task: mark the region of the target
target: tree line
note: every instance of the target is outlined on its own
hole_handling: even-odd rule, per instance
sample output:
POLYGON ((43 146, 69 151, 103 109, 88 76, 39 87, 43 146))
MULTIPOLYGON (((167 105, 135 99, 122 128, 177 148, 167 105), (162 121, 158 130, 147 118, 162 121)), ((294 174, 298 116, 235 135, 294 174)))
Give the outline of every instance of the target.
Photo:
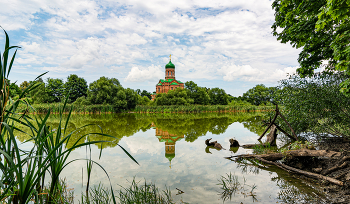
POLYGON ((132 110, 138 105, 152 105, 150 106, 165 105, 235 105, 239 106, 254 105, 270 105, 273 95, 276 91, 276 87, 270 87, 260 84, 247 91, 243 96, 235 97, 226 93, 224 89, 218 88, 208 88, 198 86, 195 82, 191 81, 185 82, 185 89, 179 89, 171 90, 167 93, 157 94, 155 100, 151 102, 151 93, 145 90, 125 88, 120 84, 119 80, 115 78, 101 77, 88 85, 85 79, 77 76, 76 74, 72 74, 67 77, 66 83, 61 79, 47 78, 45 81, 41 78, 35 81, 24 81, 19 86, 15 83, 10 83, 10 97, 15 98, 27 87, 33 83, 38 83, 38 87, 30 92, 26 96, 30 103, 34 104, 51 103, 57 103, 62 102, 67 99, 69 103, 73 103, 77 105, 91 105, 96 104, 113 105, 116 111, 121 110, 132 110))

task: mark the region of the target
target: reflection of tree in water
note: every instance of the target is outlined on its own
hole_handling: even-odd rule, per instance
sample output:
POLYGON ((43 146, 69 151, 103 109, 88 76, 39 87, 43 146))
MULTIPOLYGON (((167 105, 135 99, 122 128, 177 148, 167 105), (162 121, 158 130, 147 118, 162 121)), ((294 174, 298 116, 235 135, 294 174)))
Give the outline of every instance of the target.
MULTIPOLYGON (((188 142, 193 142, 200 136, 206 135, 209 132, 213 134, 223 134, 230 125, 235 122, 239 122, 245 124, 245 127, 249 129, 248 125, 255 125, 256 119, 262 113, 203 113, 201 114, 118 114, 84 115, 79 114, 75 115, 71 115, 66 132, 67 135, 72 131, 76 131, 72 136, 67 146, 69 146, 76 142, 80 137, 89 133, 104 133, 115 137, 117 138, 112 138, 94 134, 90 135, 90 141, 98 140, 109 141, 111 142, 99 143, 97 147, 112 147, 116 146, 121 138, 131 136, 140 131, 146 131, 151 128, 152 121, 156 127, 175 135, 185 135, 185 140, 188 142), (84 128, 79 128, 84 126, 84 128)), ((59 115, 51 115, 47 124, 55 131, 59 123, 59 115)), ((17 139, 22 142, 30 139, 30 136, 17 132, 17 139)), ((86 135, 80 142, 82 143, 87 137, 86 135)))
MULTIPOLYGON (((68 147, 73 144, 81 137, 84 135, 86 135, 79 143, 83 143, 87 139, 87 134, 92 133, 102 133, 110 135, 117 138, 113 138, 95 134, 90 134, 90 141, 111 141, 104 143, 99 143, 96 145, 100 148, 102 144, 102 148, 109 147, 113 147, 117 145, 119 141, 122 137, 126 136, 126 137, 134 135, 137 131, 145 131, 151 128, 151 120, 137 120, 134 114, 130 114, 108 114, 104 115, 72 115, 70 119, 67 127, 66 134, 68 134, 75 130, 68 144, 68 147), (84 128, 78 128, 84 126, 84 128)), ((59 124, 59 119, 57 115, 52 115, 47 124, 51 128, 55 131, 59 124)), ((22 142, 26 140, 30 139, 30 136, 25 134, 17 133, 17 138, 22 142)))
POLYGON ((172 134, 185 135, 185 140, 191 142, 195 141, 200 136, 206 135, 209 132, 213 134, 223 134, 226 130, 232 123, 236 122, 253 121, 249 123, 252 124, 257 120, 251 120, 250 118, 254 118, 262 114, 256 113, 241 113, 229 114, 216 113, 212 114, 183 114, 189 117, 176 117, 176 115, 173 117, 168 116, 166 117, 157 117, 153 120, 156 126, 167 131, 172 134))
POLYGON ((307 181, 302 182, 298 179, 291 177, 291 174, 273 166, 269 167, 266 167, 256 160, 250 159, 236 159, 238 169, 241 169, 242 173, 247 173, 251 172, 255 174, 259 174, 261 170, 265 170, 270 172, 270 174, 275 173, 278 175, 271 178, 271 181, 274 181, 280 189, 276 199, 277 199, 284 203, 328 203, 321 191, 315 188, 311 188, 306 182, 307 181))
POLYGON ((247 118, 246 117, 244 121, 241 121, 241 122, 245 128, 252 132, 256 133, 257 135, 261 135, 264 131, 266 127, 265 126, 261 126, 263 125, 262 121, 262 117, 260 116, 252 116, 254 117, 247 118))

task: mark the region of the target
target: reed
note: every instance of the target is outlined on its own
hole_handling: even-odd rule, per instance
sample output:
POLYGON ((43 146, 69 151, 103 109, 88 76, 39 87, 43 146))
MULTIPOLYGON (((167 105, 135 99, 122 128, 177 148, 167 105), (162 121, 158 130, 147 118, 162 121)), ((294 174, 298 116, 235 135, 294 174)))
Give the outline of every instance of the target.
POLYGON ((134 112, 141 113, 195 113, 216 112, 244 112, 265 111, 269 111, 274 109, 274 107, 270 106, 253 106, 255 105, 247 106, 223 105, 190 105, 186 106, 182 105, 162 106, 153 106, 141 105, 137 105, 135 108, 134 112))
MULTIPOLYGON (((5 30, 5 50, 0 60, 0 86, 2 93, 0 96, 0 130, 1 134, 0 141, 0 169, 1 173, 0 184, 1 188, 0 203, 26 204, 34 200, 37 203, 55 203, 56 199, 61 192, 60 177, 61 173, 68 165, 77 160, 68 160, 69 156, 74 149, 85 146, 88 147, 93 144, 107 142, 105 141, 94 141, 88 138, 92 135, 98 135, 107 138, 112 138, 117 139, 116 137, 98 132, 79 135, 77 140, 68 146, 67 145, 74 134, 91 125, 86 125, 69 132, 67 128, 72 111, 67 105, 67 100, 57 108, 59 122, 57 127, 48 127, 47 122, 51 113, 50 107, 45 115, 28 115, 29 110, 35 110, 24 97, 30 91, 36 88, 41 83, 33 83, 25 89, 19 97, 14 102, 9 96, 9 89, 8 78, 16 55, 17 49, 9 62, 9 53, 11 49, 19 48, 16 46, 9 46, 9 38, 5 30), (29 136, 29 138, 26 142, 30 142, 33 146, 28 149, 19 149, 19 143, 14 136, 16 131, 20 132, 29 136), (17 127, 16 124, 26 127, 26 130, 17 127), (25 108, 22 112, 18 111, 19 107, 25 108), (45 183, 51 183, 46 190, 45 183), (66 111, 68 116, 63 117, 66 111)), ((107 177, 109 178, 108 174, 102 166, 90 159, 82 159, 89 161, 98 166, 105 172, 107 177)), ((134 162, 138 163, 124 148, 118 145, 134 162)), ((117 203, 116 202, 112 187, 110 185, 113 203, 117 203)), ((102 155, 102 147, 99 154, 102 155)))
POLYGON ((119 190, 117 195, 121 203, 126 203, 141 204, 145 203, 160 204, 170 204, 174 203, 171 196, 171 192, 170 189, 163 190, 163 192, 159 191, 158 187, 151 183, 149 185, 145 180, 144 184, 138 184, 141 182, 136 182, 135 177, 131 183, 130 187, 126 188, 127 187, 122 187, 122 190, 119 190))

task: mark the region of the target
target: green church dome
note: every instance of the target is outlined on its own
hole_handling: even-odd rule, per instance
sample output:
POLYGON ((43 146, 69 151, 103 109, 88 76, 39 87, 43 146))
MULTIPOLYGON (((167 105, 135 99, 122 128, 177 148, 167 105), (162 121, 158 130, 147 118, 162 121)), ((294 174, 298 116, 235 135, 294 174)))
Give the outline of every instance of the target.
POLYGON ((171 161, 175 156, 175 154, 165 154, 165 156, 171 163, 171 161))
POLYGON ((175 66, 170 60, 169 63, 165 65, 165 68, 175 68, 175 66))

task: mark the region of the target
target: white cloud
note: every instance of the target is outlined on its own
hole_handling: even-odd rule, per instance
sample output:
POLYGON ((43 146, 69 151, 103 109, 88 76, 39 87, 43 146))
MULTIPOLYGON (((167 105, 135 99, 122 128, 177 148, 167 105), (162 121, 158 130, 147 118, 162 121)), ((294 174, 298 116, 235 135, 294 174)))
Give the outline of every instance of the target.
POLYGON ((299 51, 286 44, 281 44, 271 33, 271 26, 274 20, 273 12, 270 0, 253 0, 240 2, 229 0, 210 1, 206 0, 180 1, 153 0, 145 1, 137 0, 105 1, 83 0, 54 0, 50 1, 38 0, 16 0, 3 2, 0 11, 0 21, 6 30, 14 32, 18 37, 17 41, 25 48, 18 52, 18 62, 22 65, 30 65, 38 70, 52 70, 58 73, 81 71, 86 78, 92 78, 90 74, 111 75, 119 79, 124 79, 125 84, 134 85, 147 81, 156 83, 158 79, 164 77, 164 70, 154 68, 164 66, 168 60, 167 55, 172 54, 178 78, 188 80, 210 80, 219 86, 230 86, 229 83, 237 79, 245 81, 262 81, 262 75, 265 81, 280 80, 284 75, 286 67, 297 67, 297 55, 299 51))
POLYGON ((156 82, 161 78, 163 78, 164 72, 162 71, 160 66, 156 66, 152 65, 145 69, 141 69, 141 70, 137 67, 133 67, 125 79, 125 81, 135 82, 138 81, 152 81, 156 82))
POLYGON ((226 81, 232 81, 238 78, 244 78, 249 80, 252 76, 261 74, 259 70, 257 69, 252 68, 250 65, 245 65, 239 66, 232 64, 234 65, 224 66, 217 71, 224 73, 223 79, 226 81))

